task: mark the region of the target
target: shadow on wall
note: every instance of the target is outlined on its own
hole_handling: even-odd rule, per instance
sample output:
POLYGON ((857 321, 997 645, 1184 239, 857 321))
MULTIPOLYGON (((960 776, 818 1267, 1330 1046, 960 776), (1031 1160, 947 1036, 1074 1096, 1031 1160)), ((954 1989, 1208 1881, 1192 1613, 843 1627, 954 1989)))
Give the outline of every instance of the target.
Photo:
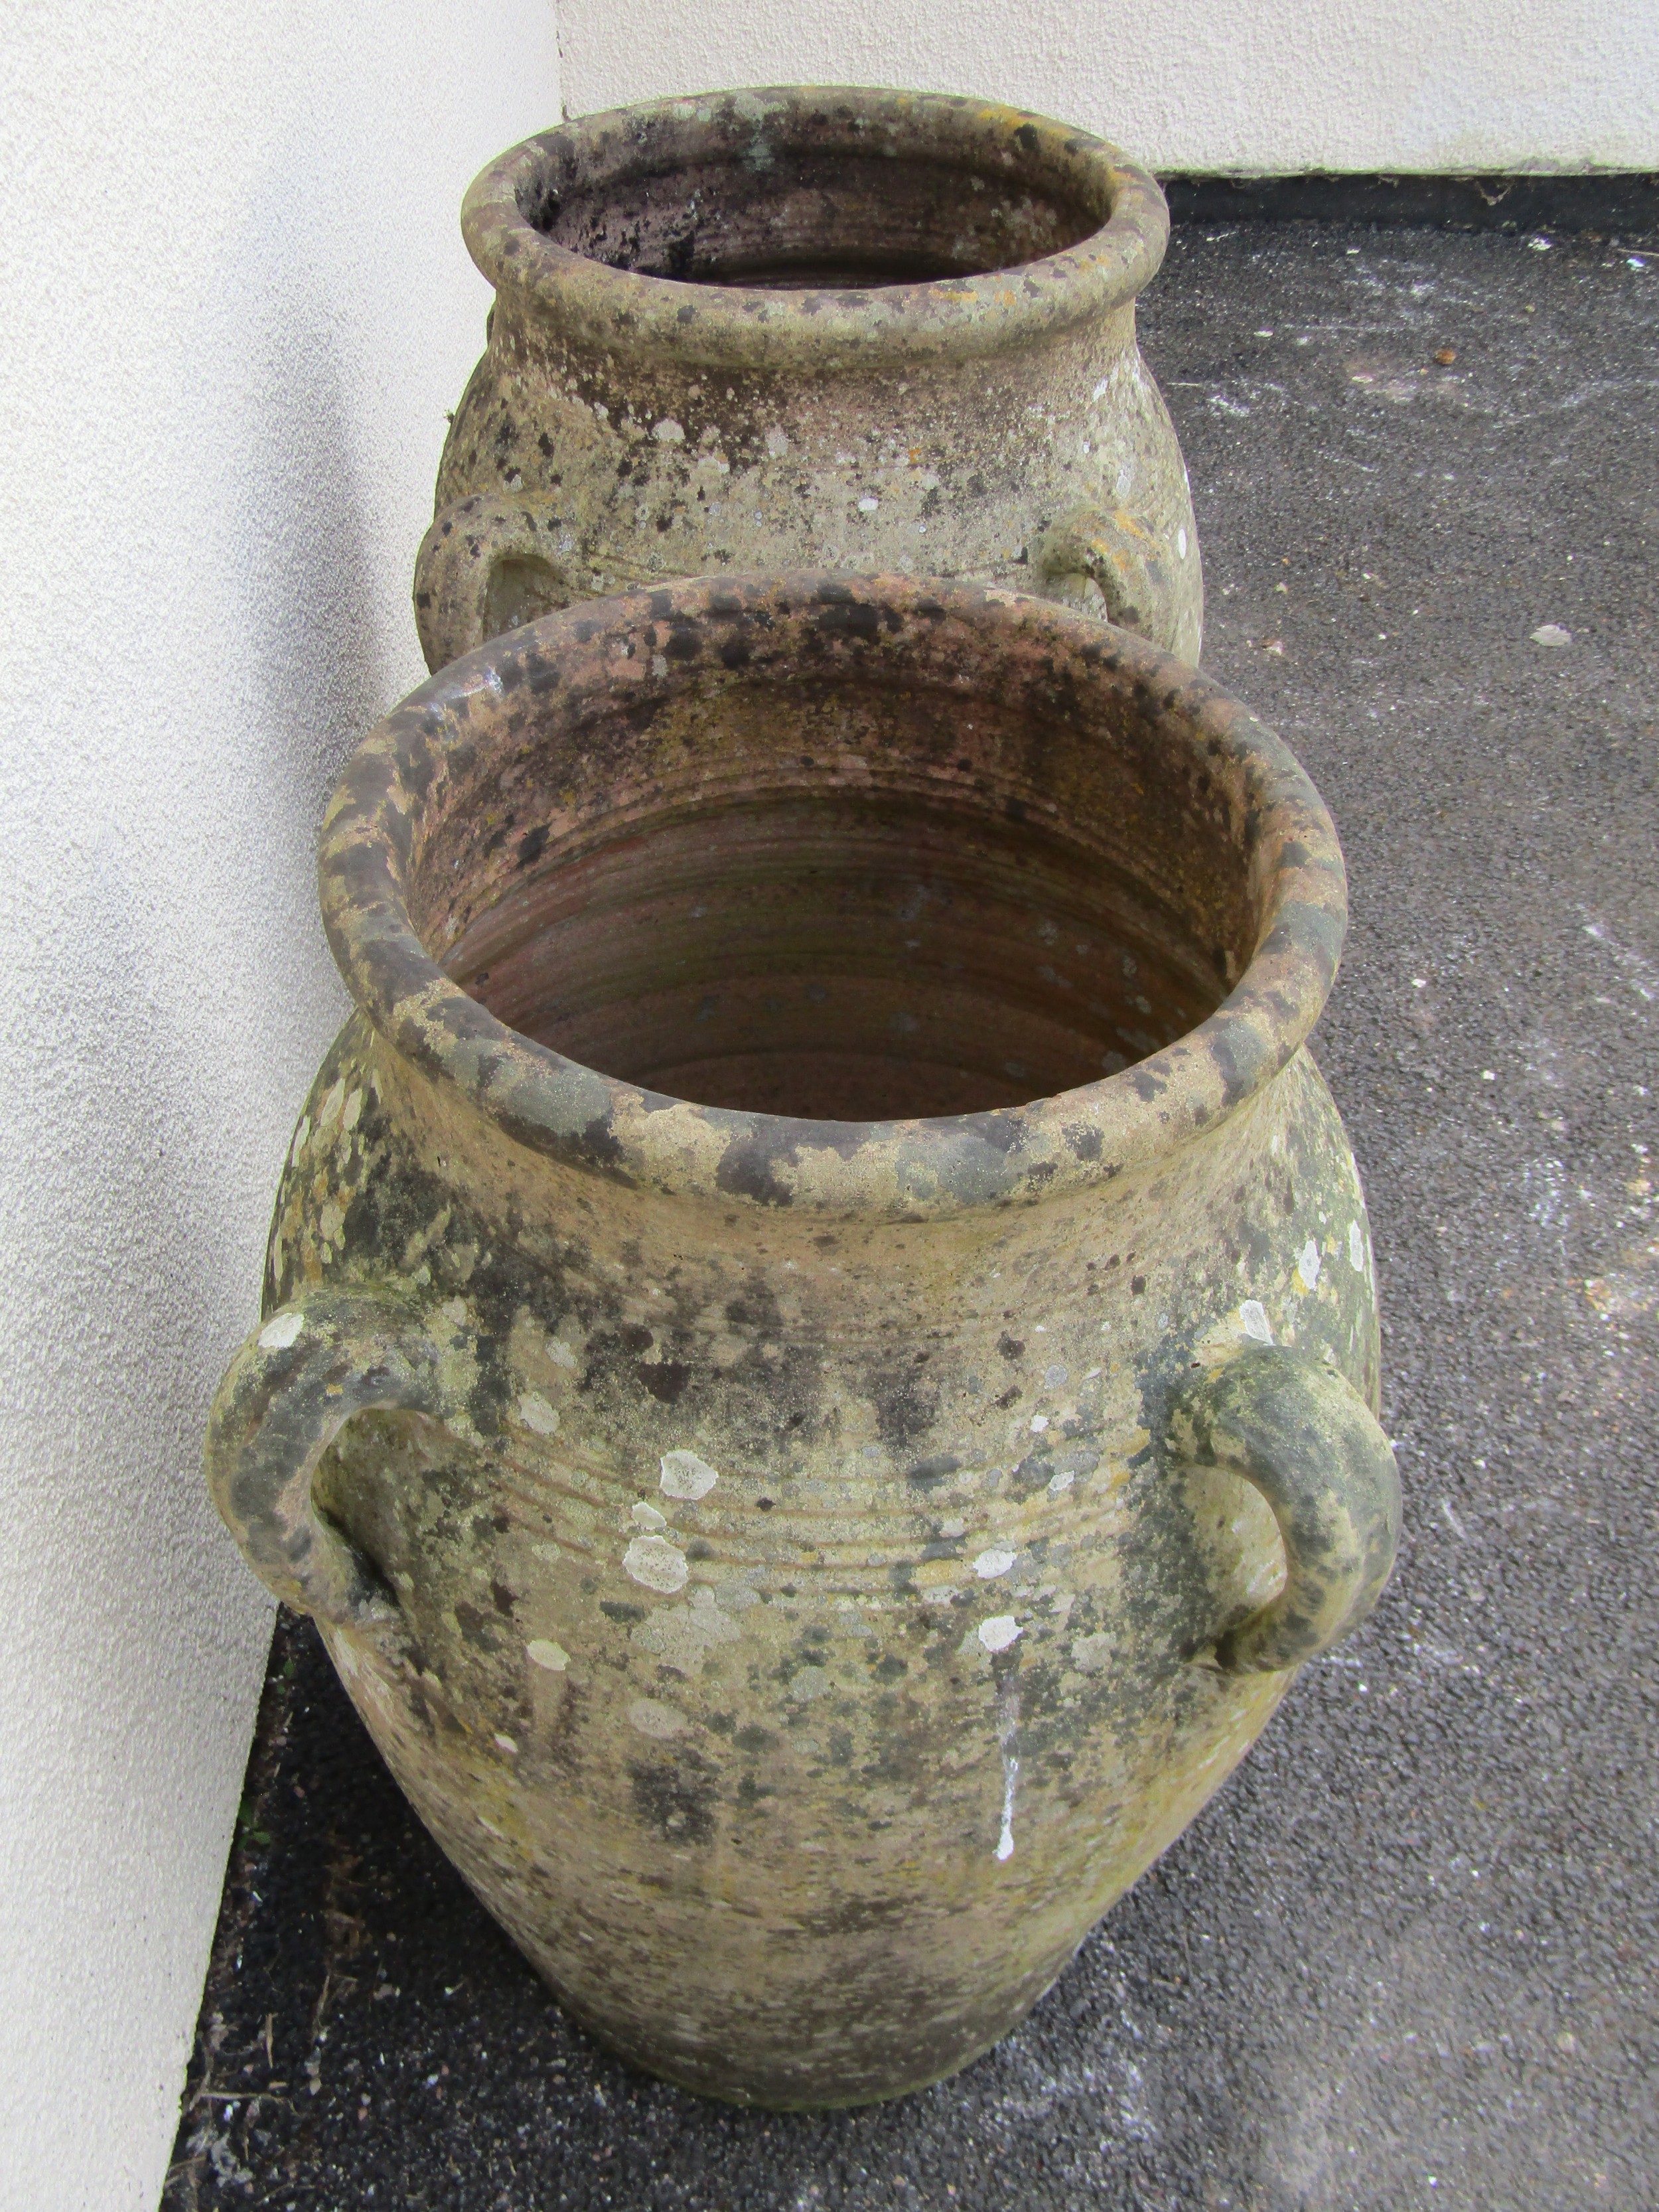
POLYGON ((240 359, 206 362, 207 440, 222 459, 222 492, 210 530, 213 599, 203 633, 169 642, 168 659, 197 659, 213 722, 173 759, 154 763, 156 846, 172 832, 179 864, 168 880, 149 840, 137 853, 118 835, 101 848, 86 941, 95 950, 76 980, 101 1030, 106 1159, 82 1172, 114 1200, 98 1245, 106 1267, 155 1314, 171 1316, 165 1353, 180 1386, 155 1445, 185 1444, 178 1516, 232 1559, 200 1484, 196 1447, 222 1358, 256 1319, 264 1217, 287 1138, 315 1066, 349 1006, 323 938, 315 896, 315 840, 324 806, 344 758, 387 702, 385 615, 372 590, 346 406, 325 305, 293 264, 256 271, 240 359), (137 1147, 141 1188, 131 1188, 136 1124, 149 1141, 137 1147))
MULTIPOLYGON (((362 490, 329 305, 297 255, 276 266, 252 300, 245 356, 246 449, 235 474, 236 537, 248 569, 243 609, 257 691, 246 730, 261 758, 253 782, 264 785, 265 820, 252 824, 255 848, 276 821, 297 840, 303 941, 321 939, 314 893, 315 837, 328 795, 349 751, 385 710, 404 680, 419 675, 406 579, 415 548, 375 546, 362 490), (372 589, 372 559, 401 584, 398 605, 407 629, 406 651, 396 656, 387 651, 385 595, 372 589)), ((257 216, 246 228, 251 248, 264 228, 257 216)))
MULTIPOLYGON (((420 669, 405 579, 412 549, 382 543, 360 465, 360 443, 394 427, 365 418, 364 386, 380 382, 372 330, 347 351, 338 275, 331 288, 318 244, 335 216, 317 185, 335 173, 321 126, 272 163, 220 261, 219 309, 202 330, 204 428, 217 458, 222 495, 207 527, 215 635, 199 642, 211 680, 224 682, 194 813, 199 864, 213 894, 169 924, 158 964, 195 939, 198 996, 180 1006, 214 1081, 215 1103, 198 1128, 202 1170, 185 1199, 203 1237, 216 1245, 209 1267, 224 1295, 206 1299, 195 1418, 202 1420, 223 1358, 254 1321, 264 1222, 287 1137, 328 1040, 349 1009, 320 927, 315 887, 315 841, 330 792, 351 749, 420 669), (259 1245, 224 1219, 227 1190, 258 1192, 259 1245), (257 1133, 240 1127, 251 1080, 258 1087, 257 1133)), ((155 921, 134 905, 138 928, 155 921)))
POLYGON ((49 977, 58 1096, 38 1130, 43 1176, 74 1195, 31 1270, 37 1328, 55 1307, 53 1358, 27 1386, 40 1438, 32 1517, 42 1555, 88 1563, 73 1616, 52 1632, 82 1654, 62 1668, 63 1724, 100 1739, 82 1771, 93 1801, 84 1848, 106 1863, 154 1861, 140 1882, 173 1880, 181 1806, 209 1818, 173 1730, 146 1729, 144 1713, 189 1710, 200 1699, 203 1655, 226 1730, 241 1733, 269 1608, 215 1518, 199 1474, 199 1437, 222 1361, 256 1318, 264 1212, 305 1088, 347 1006, 323 939, 314 892, 315 828, 341 763, 385 704, 388 677, 384 600, 372 591, 347 409, 330 312, 302 266, 305 227, 256 207, 225 264, 214 316, 185 354, 193 385, 185 441, 161 472, 184 489, 150 538, 149 584, 131 565, 127 599, 150 606, 110 660, 127 696, 90 807, 67 831, 58 866, 56 973, 49 977), (118 1576, 107 1567, 112 1510, 128 1522, 118 1576), (176 1624, 164 1635, 134 1637, 137 1622, 176 1624))
MULTIPOLYGON (((167 1100, 171 1141, 128 1273, 184 1325, 172 1333, 183 1389, 174 1413, 186 1443, 184 1513, 220 1549, 221 1534, 200 1485, 195 1448, 223 1358, 255 1320, 264 1217, 291 1125, 328 1040, 348 1010, 316 910, 314 844, 324 807, 345 757, 386 705, 393 683, 384 586, 377 593, 337 330, 338 314, 315 280, 304 247, 315 225, 296 216, 284 181, 307 173, 308 150, 278 165, 222 262, 218 310, 201 336, 197 435, 213 456, 216 497, 186 556, 205 568, 196 635, 168 640, 167 659, 194 660, 205 726, 174 756, 179 782, 156 763, 157 843, 171 831, 180 864, 170 882, 143 852, 100 901, 99 935, 128 948, 118 965, 137 981, 144 1018, 118 1012, 122 1096, 167 1100), (153 1234, 168 1224, 162 1282, 153 1234)), ((88 975, 98 1006, 119 1005, 118 975, 88 975)))
MULTIPOLYGON (((403 579, 413 542, 382 555, 402 588, 371 570, 347 379, 368 380, 343 351, 339 313, 309 266, 307 221, 283 204, 283 164, 202 280, 196 328, 170 336, 166 362, 135 368, 131 471, 112 494, 98 623, 88 623, 63 553, 44 633, 78 641, 46 646, 63 684, 31 740, 42 761, 20 960, 22 1012, 7 1023, 23 1188, 14 1191, 7 1302, 17 1314, 8 1480, 17 1578, 4 1650, 22 1709, 8 1725, 19 1854, 3 1881, 4 1917, 21 1929, 34 2041, 100 2046, 65 2088, 78 2130, 97 2143, 110 2123, 86 2101, 92 2077, 140 2062, 142 2100, 164 2116, 181 2074, 271 1610, 214 1516, 200 1474, 200 1442, 210 1395, 229 1351, 256 1320, 264 1222, 288 1134, 327 1041, 348 1009, 316 912, 315 830, 339 765, 418 659, 403 579), (65 1958, 51 1929, 101 1924, 100 1940, 65 1958), (176 2012, 171 2054, 140 2023, 176 2012)), ((89 476, 120 428, 88 428, 89 476)))

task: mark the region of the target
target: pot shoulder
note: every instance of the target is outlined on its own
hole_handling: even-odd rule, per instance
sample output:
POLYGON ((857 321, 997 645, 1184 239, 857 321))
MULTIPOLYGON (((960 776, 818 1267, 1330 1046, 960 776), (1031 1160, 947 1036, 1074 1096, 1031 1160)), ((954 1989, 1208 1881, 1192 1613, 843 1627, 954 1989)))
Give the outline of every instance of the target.
MULTIPOLYGON (((437 516, 476 537, 482 520, 495 535, 477 557, 514 564, 520 597, 497 591, 495 612, 471 618, 481 636, 552 608, 674 575, 803 568, 936 574, 1029 590, 1139 629, 1181 657, 1196 660, 1201 642, 1202 577, 1195 520, 1176 433, 1130 332, 1105 344, 1072 346, 1006 365, 1001 375, 926 379, 892 390, 849 379, 738 388, 643 370, 631 384, 600 383, 573 362, 560 374, 494 345, 477 366, 450 430, 438 479, 437 516)), ((462 592, 472 605, 490 604, 468 560, 428 544, 417 579, 417 606, 462 592)), ((453 615, 422 621, 429 655, 459 641, 453 615)))

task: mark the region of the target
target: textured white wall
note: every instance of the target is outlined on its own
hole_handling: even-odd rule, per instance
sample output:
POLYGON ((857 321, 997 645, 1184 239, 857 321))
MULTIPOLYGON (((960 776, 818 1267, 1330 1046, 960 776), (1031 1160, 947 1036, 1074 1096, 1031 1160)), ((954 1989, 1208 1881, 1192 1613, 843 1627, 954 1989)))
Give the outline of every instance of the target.
POLYGON ((459 195, 484 159, 558 112, 550 0, 28 0, 0 11, 0 230, 6 270, 0 361, 6 477, 0 544, 0 913, 7 981, 0 1019, 0 2197, 5 2212, 150 2212, 165 2172, 270 1626, 268 1608, 207 1503, 199 1471, 203 1416, 224 1358, 255 1317, 264 1224, 289 1127, 343 1002, 316 917, 313 857, 319 805, 355 736, 422 674, 407 594, 446 421, 479 349, 488 296, 458 237, 459 195))
POLYGON ((573 115, 658 94, 783 82, 885 83, 1000 99, 1101 131, 1160 171, 1248 172, 1643 168, 1659 165, 1659 0, 1392 0, 1357 8, 1340 0, 1147 0, 1109 8, 1100 0, 884 0, 878 8, 819 0, 557 0, 562 90, 573 115))

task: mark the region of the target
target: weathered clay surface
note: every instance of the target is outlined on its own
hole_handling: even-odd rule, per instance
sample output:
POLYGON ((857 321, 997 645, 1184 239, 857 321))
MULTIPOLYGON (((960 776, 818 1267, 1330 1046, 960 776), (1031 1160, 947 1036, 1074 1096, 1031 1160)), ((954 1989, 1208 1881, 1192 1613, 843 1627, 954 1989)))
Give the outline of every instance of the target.
POLYGON ((1399 1492, 1379 1429, 1374 1280, 1364 1202, 1338 1115, 1304 1044, 1333 978, 1346 916, 1341 856, 1319 798, 1283 745, 1214 686, 1122 632, 998 591, 805 576, 687 584, 544 618, 433 679, 359 749, 330 809, 320 866, 325 917, 358 1008, 331 1051, 295 1137, 273 1222, 264 1323, 230 1368, 216 1407, 208 1466, 219 1505, 268 1584, 316 1616, 362 1717, 434 1834, 574 2013, 625 2053, 690 2086, 745 2101, 806 2105, 886 2096, 951 2070, 1019 2020, 1099 1916, 1224 1779, 1285 1692, 1290 1669, 1362 1618, 1389 1569, 1399 1492))
POLYGON ((489 165, 466 195, 462 223, 473 258, 497 290, 487 347, 453 423, 438 479, 436 517, 416 565, 416 621, 433 668, 548 609, 669 576, 809 565, 1001 581, 1132 626, 1191 661, 1200 654, 1203 589, 1191 502, 1174 428, 1134 341, 1134 297, 1158 269, 1168 216, 1156 182, 1105 142, 1038 117, 970 100, 856 89, 797 87, 657 102, 584 118, 525 143, 489 165))

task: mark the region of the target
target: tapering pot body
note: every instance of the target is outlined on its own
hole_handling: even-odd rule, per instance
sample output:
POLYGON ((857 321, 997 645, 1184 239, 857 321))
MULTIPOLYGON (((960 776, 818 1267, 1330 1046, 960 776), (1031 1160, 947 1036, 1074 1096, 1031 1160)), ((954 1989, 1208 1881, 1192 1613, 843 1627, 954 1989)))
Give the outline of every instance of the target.
POLYGON ((1102 1913, 1210 1796, 1265 1723, 1296 1667, 1364 1617, 1392 1559, 1399 1495, 1375 1407, 1378 1348, 1365 1208, 1340 1118, 1303 1044, 1333 975, 1344 917, 1340 857, 1319 799, 1278 740, 1194 674, 1109 628, 1010 594, 808 577, 690 585, 544 618, 428 684, 362 745, 331 807, 321 863, 325 916, 358 1008, 329 1054, 295 1138, 272 1224, 264 1321, 225 1378, 209 1452, 215 1495, 260 1575, 317 1617, 351 1697, 404 1788, 453 1861, 574 2013, 622 2051, 685 2084, 744 2101, 806 2106, 887 2096, 951 2070, 1018 2021, 1102 1913))
POLYGON ((525 143, 485 169, 467 195, 462 222, 471 252, 497 291, 487 347, 451 427, 416 580, 416 618, 431 667, 549 608, 676 575, 811 565, 973 579, 1042 592, 1131 627, 1191 661, 1199 657, 1203 587, 1190 497, 1173 426, 1134 340, 1134 297, 1160 264, 1168 215, 1156 183, 1105 142, 1024 112, 963 99, 810 87, 718 94, 589 116, 525 143))

